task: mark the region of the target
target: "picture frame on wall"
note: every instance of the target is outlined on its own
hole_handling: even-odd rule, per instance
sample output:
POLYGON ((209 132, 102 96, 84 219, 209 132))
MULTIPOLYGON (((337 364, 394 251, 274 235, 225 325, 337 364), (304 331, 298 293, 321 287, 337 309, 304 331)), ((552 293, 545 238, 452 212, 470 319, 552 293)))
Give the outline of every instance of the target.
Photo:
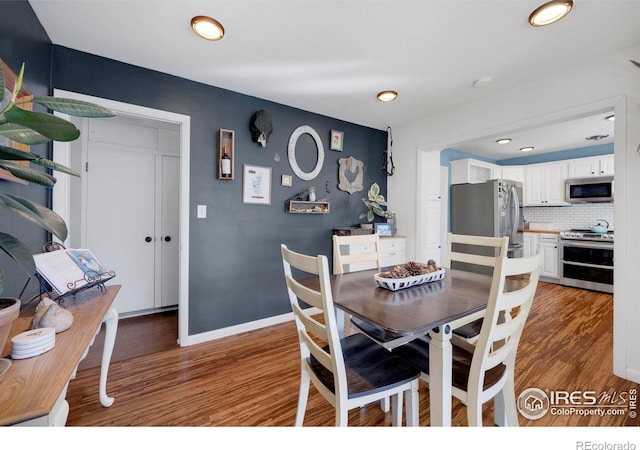
POLYGON ((243 204, 271 205, 271 177, 272 171, 271 167, 243 164, 243 204))
POLYGON ((330 149, 336 151, 342 151, 343 149, 343 145, 344 133, 340 131, 335 130, 331 130, 330 141, 330 149))

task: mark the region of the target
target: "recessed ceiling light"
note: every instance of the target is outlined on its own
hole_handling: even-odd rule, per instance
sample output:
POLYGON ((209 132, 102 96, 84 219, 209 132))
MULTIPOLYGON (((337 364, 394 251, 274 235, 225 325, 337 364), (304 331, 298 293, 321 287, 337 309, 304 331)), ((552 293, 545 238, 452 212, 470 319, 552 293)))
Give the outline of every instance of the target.
POLYGON ((607 116, 606 115, 605 120, 612 121, 612 122, 615 121, 615 116, 616 115, 612 114, 607 116))
POLYGON ((191 19, 191 26, 196 34, 204 39, 216 41, 222 39, 224 35, 224 27, 219 22, 212 18, 207 16, 196 16, 191 19))
POLYGON ((524 152, 528 152, 533 150, 535 148, 533 147, 524 147, 519 149, 521 150, 519 151, 524 152))
POLYGON ((570 11, 573 5, 573 0, 559 1, 561 0, 555 0, 544 4, 533 11, 529 17, 529 23, 535 27, 539 27, 549 25, 565 17, 570 11))
POLYGON ((497 140, 496 143, 501 144, 506 144, 510 142, 511 142, 511 138, 502 138, 497 140))
POLYGON ((377 99, 380 101, 385 102, 389 102, 395 100, 399 94, 395 91, 391 90, 387 90, 385 91, 379 92, 377 95, 377 99))

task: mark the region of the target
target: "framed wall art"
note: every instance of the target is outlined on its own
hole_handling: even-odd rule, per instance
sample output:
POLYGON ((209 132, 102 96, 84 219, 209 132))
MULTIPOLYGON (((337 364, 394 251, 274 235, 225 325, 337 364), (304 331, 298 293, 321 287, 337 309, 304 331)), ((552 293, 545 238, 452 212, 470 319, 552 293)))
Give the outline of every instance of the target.
POLYGON ((243 164, 243 203, 248 204, 271 205, 271 167, 257 166, 255 165, 243 164))
POLYGON ((338 151, 342 151, 343 149, 343 143, 344 133, 340 131, 332 130, 331 129, 330 142, 330 149, 333 150, 338 151))

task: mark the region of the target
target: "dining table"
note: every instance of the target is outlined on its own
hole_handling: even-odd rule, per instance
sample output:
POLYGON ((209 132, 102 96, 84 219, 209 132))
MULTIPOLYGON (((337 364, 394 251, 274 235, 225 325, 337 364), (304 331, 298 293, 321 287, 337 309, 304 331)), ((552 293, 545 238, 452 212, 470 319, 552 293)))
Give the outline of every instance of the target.
MULTIPOLYGON (((343 324, 345 313, 383 330, 397 339, 401 344, 429 335, 429 364, 430 426, 451 426, 452 330, 482 317, 487 307, 493 276, 456 269, 447 268, 442 279, 394 291, 379 286, 373 277, 381 271, 377 269, 331 275, 330 280, 334 305, 338 316, 337 324, 343 324)), ((300 281, 318 290, 319 284, 317 277, 300 281)), ((381 270, 388 271, 389 267, 381 270)))

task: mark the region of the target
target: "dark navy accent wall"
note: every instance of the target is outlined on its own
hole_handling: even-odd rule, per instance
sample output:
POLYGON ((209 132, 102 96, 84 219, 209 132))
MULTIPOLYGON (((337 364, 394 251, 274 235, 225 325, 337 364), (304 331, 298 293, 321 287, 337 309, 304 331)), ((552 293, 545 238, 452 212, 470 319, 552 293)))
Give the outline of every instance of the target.
MULTIPOLYGON (((36 96, 45 96, 50 94, 51 42, 41 26, 28 2, 24 1, 0 1, 0 57, 17 75, 22 64, 25 63, 24 85, 36 96)), ((43 242, 49 239, 48 234, 40 227, 3 209, 0 212, 0 231, 14 235, 22 241, 35 253, 41 252, 43 242)), ((1 295, 18 297, 27 282, 28 286, 21 298, 26 301, 38 292, 38 286, 34 279, 30 281, 28 275, 6 256, 4 252, 0 252, 0 265, 5 278, 5 288, 1 295)), ((23 197, 40 204, 50 205, 50 190, 33 183, 26 185, 0 180, 0 191, 23 197)), ((50 156, 51 146, 47 144, 31 146, 30 152, 46 157, 50 156)), ((43 111, 37 104, 33 109, 43 111)))
MULTIPOLYGON (((386 179, 380 168, 381 155, 386 146, 386 133, 249 96, 179 78, 54 45, 52 87, 191 116, 190 267, 189 327, 191 335, 291 312, 283 279, 280 244, 284 243, 294 250, 311 254, 326 254, 331 262, 331 229, 360 223, 359 215, 366 211, 361 199, 372 182, 377 182, 386 196, 386 179), (287 151, 290 134, 300 125, 310 125, 320 134, 325 151, 324 165, 318 177, 310 182, 296 178, 288 163, 287 151), (272 167, 272 201, 270 206, 242 204, 242 164, 272 167), (305 215, 285 214, 285 200, 309 187, 315 186, 317 198, 330 200, 331 212, 325 215, 305 215), (235 179, 230 181, 217 180, 217 135, 220 128, 235 130, 235 179), (351 156, 365 164, 364 191, 352 194, 338 190, 338 158, 351 156), (274 130, 265 149, 251 140, 249 124, 252 113, 263 108, 272 114, 274 130), (344 132, 344 152, 338 152, 328 149, 331 129, 344 132), (207 204, 208 218, 196 219, 197 204, 207 204), (293 175, 293 187, 281 187, 281 174, 293 175)), ((307 172, 312 170, 317 154, 310 137, 304 134, 299 140, 296 153, 300 167, 307 172)))

